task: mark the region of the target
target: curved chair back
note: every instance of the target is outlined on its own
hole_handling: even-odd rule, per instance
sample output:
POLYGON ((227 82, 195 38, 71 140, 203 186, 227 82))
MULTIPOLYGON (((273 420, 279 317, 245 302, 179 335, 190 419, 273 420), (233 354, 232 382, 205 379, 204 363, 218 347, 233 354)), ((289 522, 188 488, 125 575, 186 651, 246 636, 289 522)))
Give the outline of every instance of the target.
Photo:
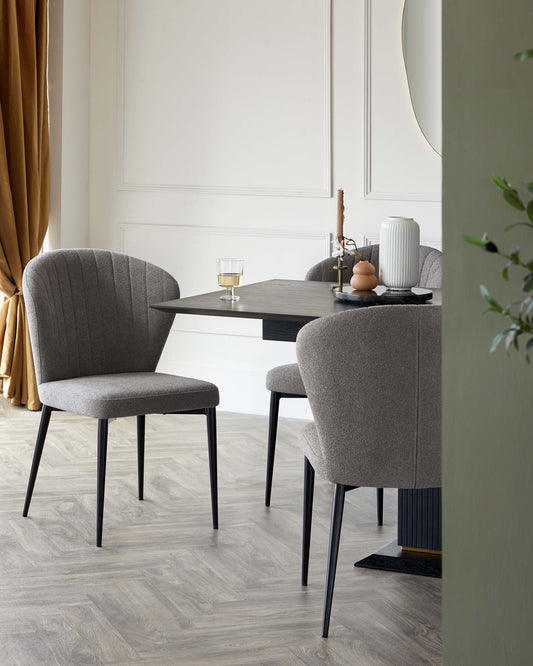
MULTIPOLYGON (((419 280, 416 286, 426 288, 430 288, 441 289, 441 269, 442 253, 437 249, 426 246, 420 246, 419 263, 419 280)), ((307 273, 305 280, 327 281, 336 282, 338 279, 337 272, 334 268, 335 259, 328 258, 312 266, 307 273)), ((379 244, 357 248, 362 255, 363 259, 373 264, 376 270, 376 275, 379 275, 379 244)), ((349 254, 344 257, 344 264, 349 268, 345 273, 345 281, 349 282, 354 264, 359 260, 349 254)))
POLYGON ((23 288, 37 379, 37 384, 58 380, 91 375, 127 372, 147 372, 155 370, 173 321, 173 315, 151 309, 149 304, 179 298, 179 288, 175 279, 164 270, 144 261, 111 251, 87 249, 69 249, 48 252, 38 256, 28 263, 23 276, 23 288))
POLYGON ((315 435, 308 458, 318 474, 332 482, 355 486, 410 488, 440 487, 441 413, 440 409, 441 319, 441 306, 423 305, 395 305, 355 309, 313 321, 305 326, 298 335, 296 348, 299 366, 316 425, 315 435))

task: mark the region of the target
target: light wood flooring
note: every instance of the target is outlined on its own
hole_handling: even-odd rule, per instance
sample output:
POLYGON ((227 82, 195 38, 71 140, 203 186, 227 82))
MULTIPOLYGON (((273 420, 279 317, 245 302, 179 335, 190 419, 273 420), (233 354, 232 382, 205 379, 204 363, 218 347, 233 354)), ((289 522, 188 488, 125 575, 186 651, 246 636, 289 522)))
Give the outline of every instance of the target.
POLYGON ((440 663, 440 580, 354 568, 352 563, 395 538, 396 491, 385 491, 385 526, 376 527, 374 489, 357 489, 347 496, 329 639, 320 638, 332 486, 317 477, 308 589, 299 586, 303 460, 296 442, 302 421, 281 418, 271 509, 263 506, 267 417, 222 413, 218 414, 220 530, 211 530, 205 418, 198 416, 147 416, 145 501, 136 500, 136 419, 120 419, 110 424, 103 548, 95 548, 96 421, 54 412, 28 519, 21 512, 40 414, 15 407, 0 397, 0 666, 113 664, 119 666, 284 664, 289 665, 412 666, 440 663))

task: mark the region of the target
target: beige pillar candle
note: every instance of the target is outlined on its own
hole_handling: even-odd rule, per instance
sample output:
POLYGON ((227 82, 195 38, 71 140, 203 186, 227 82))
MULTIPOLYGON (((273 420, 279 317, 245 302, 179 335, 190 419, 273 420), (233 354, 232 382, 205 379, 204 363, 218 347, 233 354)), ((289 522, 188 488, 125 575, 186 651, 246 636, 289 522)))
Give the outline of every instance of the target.
POLYGON ((337 237, 343 237, 344 213, 344 191, 339 188, 338 192, 337 223, 337 237))

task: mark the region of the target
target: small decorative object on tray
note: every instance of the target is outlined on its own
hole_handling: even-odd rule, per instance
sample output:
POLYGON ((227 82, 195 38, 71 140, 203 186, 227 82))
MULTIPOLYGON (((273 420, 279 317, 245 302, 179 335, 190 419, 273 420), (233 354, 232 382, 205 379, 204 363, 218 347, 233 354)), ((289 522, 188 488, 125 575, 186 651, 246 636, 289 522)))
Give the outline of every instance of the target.
POLYGON ((350 284, 354 290, 361 291, 369 291, 374 289, 378 284, 378 280, 375 274, 375 267, 368 261, 361 260, 355 264, 353 268, 353 276, 350 281, 350 284))
POLYGON ((361 259, 362 255, 358 252, 356 244, 354 240, 344 236, 343 228, 344 224, 344 190, 338 189, 337 212, 337 231, 335 239, 333 242, 333 249, 332 256, 337 258, 337 265, 333 267, 338 273, 338 283, 332 286, 332 290, 337 291, 342 291, 343 287, 343 270, 346 270, 348 267, 344 265, 342 259, 345 254, 353 255, 361 259))

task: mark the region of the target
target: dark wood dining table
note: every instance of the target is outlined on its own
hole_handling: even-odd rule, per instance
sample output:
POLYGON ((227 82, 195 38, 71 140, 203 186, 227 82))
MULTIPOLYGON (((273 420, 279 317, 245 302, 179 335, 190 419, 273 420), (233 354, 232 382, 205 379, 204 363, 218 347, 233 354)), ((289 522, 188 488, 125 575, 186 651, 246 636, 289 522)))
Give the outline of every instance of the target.
MULTIPOLYGON (((239 301, 220 300, 221 290, 150 305, 156 309, 173 313, 255 319, 262 319, 262 336, 264 340, 285 341, 294 342, 299 330, 312 320, 325 316, 340 313, 348 309, 367 306, 336 298, 328 282, 316 281, 274 279, 242 286, 236 290, 239 301)), ((441 549, 441 489, 398 490, 398 539, 381 550, 356 563, 357 566, 403 572, 436 577, 441 576, 441 559, 438 553, 441 549)), ((441 290, 432 289, 432 299, 419 307, 441 306, 441 290)), ((345 286, 345 292, 352 292, 351 287, 345 286)))

